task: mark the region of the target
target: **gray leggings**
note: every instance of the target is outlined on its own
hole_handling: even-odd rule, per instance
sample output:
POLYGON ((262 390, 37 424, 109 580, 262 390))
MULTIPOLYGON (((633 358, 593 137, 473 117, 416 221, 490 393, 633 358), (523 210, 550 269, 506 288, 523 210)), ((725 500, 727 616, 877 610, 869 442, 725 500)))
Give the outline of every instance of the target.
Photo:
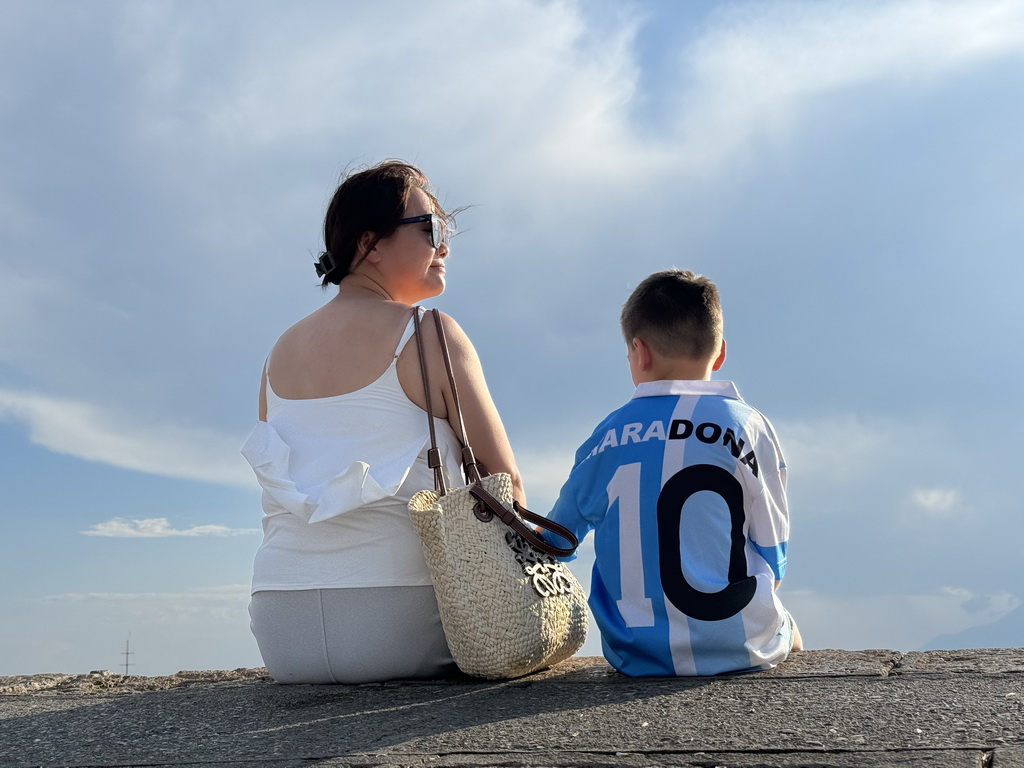
POLYGON ((361 683, 407 678, 439 678, 457 673, 442 630, 432 586, 412 586, 305 590, 297 591, 260 591, 253 594, 249 607, 251 627, 268 673, 279 683, 303 684, 361 683))

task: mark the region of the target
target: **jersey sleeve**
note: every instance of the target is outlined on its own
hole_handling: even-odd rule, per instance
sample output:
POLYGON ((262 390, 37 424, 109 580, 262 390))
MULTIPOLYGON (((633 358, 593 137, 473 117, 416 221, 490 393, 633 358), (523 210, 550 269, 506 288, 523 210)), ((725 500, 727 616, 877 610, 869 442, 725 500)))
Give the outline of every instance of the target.
MULTIPOLYGON (((595 523, 585 517, 581 508, 578 491, 586 486, 585 476, 591 468, 587 460, 592 448, 593 437, 578 449, 574 465, 552 509, 547 516, 552 521, 570 530, 580 543, 594 529, 595 523)), ((542 537, 546 542, 559 546, 565 546, 565 540, 556 534, 543 530, 542 537)), ((565 561, 570 561, 576 558, 575 554, 561 559, 565 561)))
POLYGON ((771 425, 765 420, 766 432, 757 444, 758 462, 763 469, 760 492, 752 504, 749 531, 749 537, 752 547, 770 566, 777 580, 783 580, 786 568, 789 533, 789 516, 786 486, 787 480, 787 470, 782 451, 771 425))
MULTIPOLYGON (((553 507, 546 517, 568 529, 576 536, 580 543, 593 527, 581 514, 574 490, 574 477, 571 473, 569 478, 563 486, 553 507)), ((565 540, 557 534, 544 530, 541 537, 548 543, 558 546, 565 546, 565 540)), ((573 554, 560 559, 567 562, 575 559, 577 555, 573 554)))

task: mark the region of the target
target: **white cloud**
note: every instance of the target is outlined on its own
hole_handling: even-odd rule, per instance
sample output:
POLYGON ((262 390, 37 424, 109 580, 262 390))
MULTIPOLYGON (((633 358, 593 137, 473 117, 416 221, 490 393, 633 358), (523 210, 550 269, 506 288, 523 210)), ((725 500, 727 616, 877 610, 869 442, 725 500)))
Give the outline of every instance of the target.
MULTIPOLYGON (((66 254, 54 255, 49 261, 21 258, 17 245, 6 245, 12 252, 0 253, 0 361, 34 379, 65 381, 72 378, 80 380, 83 372, 93 370, 105 344, 117 343, 119 331, 132 326, 138 319, 105 298, 91 293, 69 279, 59 265, 53 273, 43 274, 66 254), (93 358, 83 360, 79 356, 93 358)), ((0 419, 4 411, 3 399, 11 399, 17 393, 8 393, 8 398, 0 393, 0 419)), ((122 349, 118 364, 125 359, 122 349)))
POLYGON ((338 6, 316 3, 274 6, 240 20, 217 4, 186 9, 147 3, 123 4, 118 39, 139 80, 138 101, 132 105, 138 128, 151 139, 193 149, 208 141, 201 153, 266 151, 268 147, 337 146, 353 136, 364 152, 389 145, 435 147, 465 152, 513 174, 535 183, 537 174, 556 179, 601 171, 635 179, 647 172, 675 173, 673 158, 691 166, 721 158, 753 136, 788 125, 803 103, 820 95, 866 83, 929 78, 949 70, 1019 50, 1024 36, 1020 2, 905 2, 741 4, 712 15, 696 45, 679 64, 678 83, 659 83, 658 92, 678 93, 675 106, 685 143, 637 135, 631 126, 640 66, 635 43, 643 12, 631 9, 592 11, 585 3, 497 0, 487 3, 448 1, 440 14, 435 6, 408 2, 338 6), (211 45, 211 30, 231 27, 233 34, 211 45), (381 45, 373 31, 385 29, 388 45, 381 45))
POLYGON ((180 621, 192 621, 196 619, 213 620, 220 622, 237 623, 244 614, 250 597, 250 586, 246 584, 233 584, 228 585, 191 589, 179 592, 126 592, 116 593, 106 592, 64 593, 44 596, 36 599, 36 603, 86 607, 92 612, 120 619, 130 618, 161 624, 174 624, 180 621))
POLYGON ((852 414, 835 414, 814 420, 790 421, 776 423, 788 465, 801 482, 808 482, 826 480, 831 483, 844 482, 860 478, 885 465, 889 457, 903 450, 896 438, 900 433, 908 429, 908 425, 899 424, 886 420, 867 420, 852 414))
POLYGON ((252 475, 239 453, 242 440, 209 430, 166 424, 141 424, 112 409, 82 402, 0 389, 0 419, 15 420, 27 425, 32 442, 55 452, 151 474, 230 485, 252 486, 252 475))
POLYGON ((931 593, 911 594, 833 595, 808 590, 787 590, 783 587, 779 597, 793 615, 809 649, 836 648, 852 650, 878 648, 906 651, 922 648, 937 636, 954 634, 970 627, 988 624, 1000 618, 1019 605, 1021 601, 1016 596, 1003 592, 980 595, 959 587, 943 587, 931 593))
POLYGON ((915 505, 927 512, 938 514, 944 514, 954 511, 961 502, 961 494, 957 489, 949 488, 930 488, 928 489, 915 489, 912 493, 912 498, 915 505))
MULTIPOLYGON (((812 420, 776 422, 789 469, 789 493, 798 495, 801 503, 793 510, 797 520, 815 516, 847 517, 854 513, 865 528, 880 519, 911 527, 920 526, 923 520, 940 518, 946 523, 970 524, 997 511, 991 504, 978 502, 978 482, 965 469, 971 461, 962 442, 948 422, 915 415, 903 420, 889 416, 864 417, 839 413, 812 420), (928 451, 918 450, 914 446, 928 446, 928 451)), ((924 535, 949 537, 949 529, 928 526, 924 535)))
POLYGON ((910 0, 903 2, 871 3, 778 3, 758 8, 750 4, 720 14, 684 63, 691 68, 696 84, 681 103, 684 130, 692 161, 713 165, 757 137, 786 135, 814 99, 851 88, 883 82, 893 85, 935 81, 947 72, 1005 55, 1024 55, 1024 4, 1013 1, 987 3, 910 0))
POLYGON ((95 525, 81 533, 92 536, 120 538, 147 538, 248 535, 261 533, 261 529, 234 529, 221 525, 204 525, 183 529, 172 528, 167 518, 153 518, 138 520, 131 520, 119 517, 95 525))
POLYGON ((638 22, 624 12, 610 11, 604 23, 593 20, 578 3, 495 0, 489 3, 447 2, 443 14, 433 6, 414 3, 339 7, 295 4, 240 20, 223 18, 216 8, 185 12, 131 5, 126 13, 122 42, 141 80, 143 100, 133 105, 140 140, 165 145, 189 158, 238 159, 251 153, 292 152, 296 144, 332 155, 348 142, 358 148, 334 162, 377 160, 380 152, 416 153, 426 151, 457 168, 472 168, 476 178, 482 169, 501 185, 518 176, 537 192, 536 175, 562 183, 599 172, 634 179, 643 157, 650 171, 660 155, 648 143, 629 140, 629 110, 638 72, 633 44, 638 22), (208 27, 224 25, 235 30, 211 55, 206 38, 208 27), (386 28, 387 46, 366 31, 386 28), (397 12, 403 23, 392 23, 397 12))
POLYGON ((962 606, 969 614, 977 614, 985 618, 987 623, 1005 615, 1019 606, 1022 601, 1015 595, 1005 592, 983 595, 976 595, 967 590, 962 590, 954 588, 948 588, 964 598, 962 606))

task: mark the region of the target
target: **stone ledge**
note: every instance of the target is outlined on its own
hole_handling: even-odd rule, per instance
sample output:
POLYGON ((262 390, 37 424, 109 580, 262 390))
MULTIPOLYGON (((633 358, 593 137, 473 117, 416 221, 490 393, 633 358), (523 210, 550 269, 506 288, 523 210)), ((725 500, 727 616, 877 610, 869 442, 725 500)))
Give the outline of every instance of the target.
MULTIPOLYGON (((752 676, 758 678, 842 677, 851 676, 885 677, 890 675, 967 673, 980 674, 1001 674, 1024 673, 1024 649, 986 649, 914 652, 874 649, 857 651, 825 650, 795 652, 783 665, 752 676)), ((119 674, 105 670, 76 675, 55 673, 20 676, 0 676, 0 695, 16 695, 34 693, 137 693, 217 683, 272 683, 264 668, 239 668, 234 670, 181 671, 172 675, 151 677, 119 674)), ((557 666, 520 679, 531 682, 554 680, 565 683, 624 683, 632 680, 619 674, 600 657, 575 657, 557 666)), ((466 677, 451 680, 429 681, 399 681, 375 685, 441 685, 480 684, 480 679, 466 677)))
POLYGON ((613 671, 602 659, 583 656, 518 680, 493 682, 469 678, 346 686, 282 686, 271 683, 262 669, 187 672, 152 678, 105 673, 0 677, 0 766, 172 765, 321 766, 519 766, 656 765, 746 768, 757 766, 1024 766, 1024 674, 1024 649, 912 652, 882 650, 800 652, 771 672, 711 678, 628 678, 613 671))

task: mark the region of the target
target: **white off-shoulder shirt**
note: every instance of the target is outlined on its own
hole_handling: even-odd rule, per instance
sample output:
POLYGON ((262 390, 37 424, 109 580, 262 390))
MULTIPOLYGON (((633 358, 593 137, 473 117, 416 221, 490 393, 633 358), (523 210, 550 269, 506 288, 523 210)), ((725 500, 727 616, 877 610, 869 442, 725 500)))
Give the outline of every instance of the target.
MULTIPOLYGON (((242 449, 262 488, 264 538, 255 558, 251 591, 431 585, 418 536, 412 527, 407 510, 408 499, 417 491, 434 487, 433 474, 426 464, 429 436, 426 413, 408 398, 399 382, 396 365, 399 354, 414 333, 411 319, 389 366, 376 381, 357 391, 332 397, 296 400, 277 397, 267 377, 267 421, 258 423, 242 449)), ((464 484, 457 472, 461 445, 447 421, 433 420, 449 487, 464 484)))

